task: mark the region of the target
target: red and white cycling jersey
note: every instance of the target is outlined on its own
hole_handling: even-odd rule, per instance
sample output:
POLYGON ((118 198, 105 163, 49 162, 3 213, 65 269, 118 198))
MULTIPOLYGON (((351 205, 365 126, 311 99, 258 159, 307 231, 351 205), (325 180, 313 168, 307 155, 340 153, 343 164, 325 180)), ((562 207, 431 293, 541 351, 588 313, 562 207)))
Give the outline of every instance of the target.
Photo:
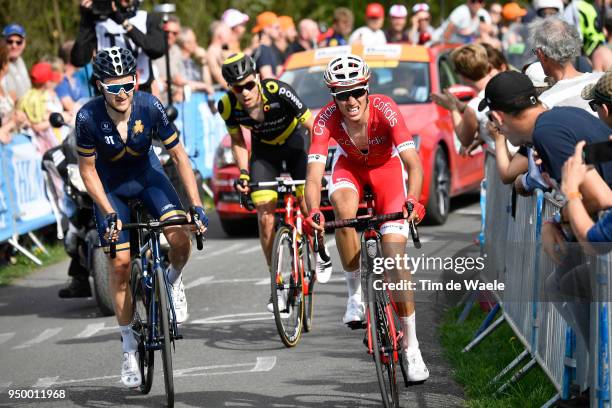
MULTIPOLYGON (((350 138, 343 122, 342 115, 333 102, 323 108, 315 120, 313 131, 313 138, 309 154, 309 162, 326 162, 329 141, 330 137, 336 140, 339 146, 334 157, 329 193, 331 197, 336 190, 347 188, 354 190, 359 196, 363 197, 364 186, 369 185, 374 195, 374 205, 376 213, 384 214, 402 211, 406 198, 406 186, 402 162, 398 156, 399 152, 409 149, 414 149, 415 145, 395 102, 384 95, 370 95, 369 100, 369 118, 367 126, 367 132, 369 148, 367 154, 360 151, 350 138)), ((385 222, 381 228, 381 234, 400 234, 408 237, 408 230, 404 220, 385 222)))
POLYGON ((367 125, 368 149, 367 154, 360 151, 358 147, 354 144, 347 132, 342 115, 333 101, 321 109, 314 122, 312 134, 312 141, 308 161, 326 163, 329 139, 334 138, 351 161, 369 167, 379 166, 389 161, 394 152, 394 146, 398 152, 411 148, 416 148, 398 108, 392 99, 384 95, 375 94, 369 96, 369 117, 367 125))

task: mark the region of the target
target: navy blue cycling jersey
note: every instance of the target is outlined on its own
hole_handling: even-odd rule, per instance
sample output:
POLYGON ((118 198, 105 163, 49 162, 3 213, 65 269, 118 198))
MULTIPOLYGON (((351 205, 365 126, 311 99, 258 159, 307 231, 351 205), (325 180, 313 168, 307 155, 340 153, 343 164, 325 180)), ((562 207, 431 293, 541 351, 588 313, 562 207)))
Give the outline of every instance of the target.
POLYGON ((115 125, 107 113, 104 97, 100 96, 90 101, 79 110, 76 121, 76 128, 77 150, 79 155, 85 157, 96 156, 96 168, 103 185, 107 188, 121 183, 126 180, 137 176, 159 162, 152 148, 152 140, 153 136, 159 137, 168 151, 180 142, 174 125, 168 118, 162 103, 153 95, 142 92, 135 92, 132 103, 132 109, 128 124, 127 142, 123 142, 115 125))

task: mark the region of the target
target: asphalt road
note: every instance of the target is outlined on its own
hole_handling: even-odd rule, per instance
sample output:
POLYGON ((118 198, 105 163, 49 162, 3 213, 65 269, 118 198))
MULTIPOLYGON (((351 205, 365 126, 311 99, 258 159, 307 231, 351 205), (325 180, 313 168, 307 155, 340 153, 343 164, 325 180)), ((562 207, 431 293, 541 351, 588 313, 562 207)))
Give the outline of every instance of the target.
MULTIPOLYGON (((362 342, 364 331, 350 331, 341 322, 346 300, 346 290, 337 253, 333 246, 334 274, 330 283, 315 288, 315 318, 313 332, 304 334, 297 347, 288 350, 281 343, 271 314, 265 310, 270 288, 257 237, 229 239, 223 234, 214 219, 203 251, 195 253, 185 270, 184 279, 187 289, 190 318, 182 327, 184 340, 178 341, 173 359, 177 407, 331 407, 344 408, 381 406, 374 365, 362 342)), ((156 373, 152 391, 148 396, 122 388, 119 379, 121 347, 114 317, 100 317, 93 299, 59 300, 56 291, 66 283, 67 261, 31 275, 0 291, 0 406, 15 407, 35 406, 40 407, 139 407, 164 406, 165 400, 160 354, 156 354, 156 373), (65 390, 64 399, 9 399, 9 390, 65 390)), ((417 332, 424 357, 432 377, 424 384, 402 389, 400 400, 403 407, 461 407, 463 391, 452 379, 437 339, 440 312, 446 302, 446 295, 439 292, 417 292, 417 332)), ((477 247, 472 243, 481 224, 476 196, 454 203, 454 210, 444 227, 420 227, 424 253, 444 257, 470 254, 477 257, 477 247)), ((439 280, 443 275, 439 272, 431 272, 428 278, 439 280)))

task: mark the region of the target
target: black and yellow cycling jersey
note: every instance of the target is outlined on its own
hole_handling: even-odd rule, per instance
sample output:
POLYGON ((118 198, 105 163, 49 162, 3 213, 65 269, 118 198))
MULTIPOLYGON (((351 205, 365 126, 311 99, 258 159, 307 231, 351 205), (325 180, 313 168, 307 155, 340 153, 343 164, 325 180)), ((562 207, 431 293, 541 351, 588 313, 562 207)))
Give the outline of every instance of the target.
POLYGON ((225 122, 230 134, 236 134, 241 126, 250 129, 252 140, 271 146, 284 144, 289 137, 293 134, 297 127, 307 121, 311 117, 311 112, 306 105, 296 94, 291 86, 281 81, 273 79, 267 79, 260 82, 259 88, 262 99, 264 114, 264 120, 260 122, 252 119, 231 91, 223 95, 218 103, 218 110, 225 122))

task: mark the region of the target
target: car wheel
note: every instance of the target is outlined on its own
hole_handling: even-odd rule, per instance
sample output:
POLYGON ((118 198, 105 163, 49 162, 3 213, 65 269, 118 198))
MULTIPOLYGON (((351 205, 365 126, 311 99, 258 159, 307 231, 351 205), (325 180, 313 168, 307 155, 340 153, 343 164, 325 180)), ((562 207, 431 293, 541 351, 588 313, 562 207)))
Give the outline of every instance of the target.
POLYGON ((450 189, 451 179, 447 156, 443 148, 439 146, 435 153, 433 174, 431 178, 430 187, 429 199, 427 207, 427 215, 426 219, 430 225, 440 225, 444 224, 448 216, 450 205, 450 189))

